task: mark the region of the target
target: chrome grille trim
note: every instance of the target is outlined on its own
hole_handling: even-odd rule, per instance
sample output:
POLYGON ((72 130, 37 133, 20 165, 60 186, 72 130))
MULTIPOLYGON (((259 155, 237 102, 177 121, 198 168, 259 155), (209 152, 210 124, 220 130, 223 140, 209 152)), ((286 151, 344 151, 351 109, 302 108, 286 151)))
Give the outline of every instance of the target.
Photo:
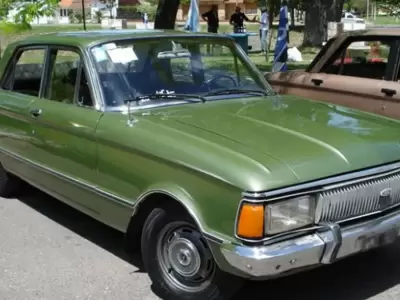
POLYGON ((273 190, 256 192, 250 191, 246 191, 242 192, 242 198, 246 198, 247 201, 256 202, 263 202, 274 199, 281 198, 283 194, 304 194, 323 189, 323 187, 330 186, 329 189, 333 188, 331 185, 337 184, 341 186, 351 184, 351 181, 364 181, 366 177, 379 177, 384 176, 389 173, 395 173, 400 172, 400 162, 396 162, 396 163, 384 165, 363 170, 323 179, 300 184, 274 189, 273 190))
POLYGON ((317 194, 316 223, 333 222, 342 222, 359 217, 381 212, 400 205, 400 170, 399 172, 381 177, 360 182, 349 185, 326 190, 317 194), (391 188, 391 197, 382 198, 380 193, 391 188))

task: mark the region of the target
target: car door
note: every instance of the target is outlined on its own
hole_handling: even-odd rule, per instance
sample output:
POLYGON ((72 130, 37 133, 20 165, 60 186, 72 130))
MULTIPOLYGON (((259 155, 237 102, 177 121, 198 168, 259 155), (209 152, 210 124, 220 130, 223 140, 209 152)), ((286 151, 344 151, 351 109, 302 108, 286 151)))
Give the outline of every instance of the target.
POLYGON ((33 123, 34 138, 32 144, 31 154, 34 158, 35 162, 39 164, 49 176, 42 183, 49 192, 89 213, 98 213, 95 194, 93 192, 93 186, 95 182, 97 158, 96 142, 94 138, 95 130, 102 113, 94 109, 95 105, 87 75, 87 67, 83 63, 83 55, 78 49, 62 47, 50 47, 47 59, 47 69, 42 98, 38 99, 31 103, 31 116, 33 123))
POLYGON ((340 38, 338 42, 336 37, 330 39, 318 53, 312 62, 307 69, 293 70, 288 71, 284 72, 270 72, 265 74, 266 79, 271 85, 275 92, 282 94, 287 94, 310 98, 315 99, 314 92, 319 92, 313 90, 313 85, 310 85, 310 74, 309 70, 313 68, 315 64, 321 61, 326 60, 324 59, 332 53, 332 49, 336 48, 336 45, 340 43, 340 38))
POLYGON ((17 173, 19 165, 18 161, 31 159, 30 152, 30 143, 32 136, 32 131, 30 114, 29 109, 31 103, 35 101, 39 97, 44 75, 44 66, 46 51, 46 46, 36 47, 22 47, 15 50, 9 63, 3 74, 1 82, 0 99, 0 149, 3 154, 7 154, 7 158, 13 157, 15 160, 3 159, 2 163, 7 164, 6 169, 17 173))
POLYGON ((356 38, 350 37, 343 43, 343 47, 336 52, 321 69, 318 73, 310 73, 303 79, 308 88, 301 96, 308 96, 314 99, 328 102, 354 108, 373 113, 387 116, 400 118, 400 114, 392 110, 387 109, 387 104, 395 101, 396 88, 392 80, 395 62, 398 54, 398 41, 397 37, 360 37, 356 38), (379 51, 376 50, 374 45, 379 45, 379 51))

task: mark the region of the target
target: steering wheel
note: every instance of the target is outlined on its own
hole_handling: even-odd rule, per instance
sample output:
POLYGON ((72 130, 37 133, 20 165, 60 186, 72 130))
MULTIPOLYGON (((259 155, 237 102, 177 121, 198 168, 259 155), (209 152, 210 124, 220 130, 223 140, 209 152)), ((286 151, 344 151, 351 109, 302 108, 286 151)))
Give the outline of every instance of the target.
POLYGON ((225 78, 231 81, 236 88, 238 85, 238 84, 235 78, 229 75, 223 74, 218 74, 220 75, 216 75, 203 83, 203 86, 207 86, 207 88, 211 91, 210 85, 215 81, 218 79, 223 78, 225 78))

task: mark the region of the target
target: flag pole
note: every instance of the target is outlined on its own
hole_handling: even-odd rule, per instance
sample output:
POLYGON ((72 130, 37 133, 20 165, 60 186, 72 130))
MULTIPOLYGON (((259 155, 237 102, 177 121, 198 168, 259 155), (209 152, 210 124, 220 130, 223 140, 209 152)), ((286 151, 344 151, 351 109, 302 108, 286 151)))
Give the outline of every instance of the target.
POLYGON ((87 28, 86 27, 86 21, 85 12, 85 8, 84 1, 86 0, 81 0, 82 10, 82 17, 83 25, 83 29, 85 32, 87 28))

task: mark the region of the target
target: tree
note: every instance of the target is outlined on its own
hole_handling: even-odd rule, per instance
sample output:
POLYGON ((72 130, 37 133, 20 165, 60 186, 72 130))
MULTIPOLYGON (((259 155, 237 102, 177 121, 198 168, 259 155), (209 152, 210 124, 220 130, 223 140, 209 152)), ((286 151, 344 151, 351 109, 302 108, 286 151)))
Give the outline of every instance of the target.
POLYGON ((180 0, 159 0, 155 16, 155 21, 154 28, 157 29, 175 29, 176 15, 180 4, 180 0))
POLYGON ((157 0, 147 0, 145 1, 141 1, 136 7, 137 11, 143 14, 146 13, 151 21, 155 16, 157 9, 157 0))
POLYGON ((5 20, 11 11, 15 13, 13 17, 13 23, 21 25, 29 25, 37 19, 44 16, 52 16, 54 13, 54 9, 58 6, 59 0, 39 0, 31 2, 25 2, 14 0, 0 0, 0 5, 1 9, 0 14, 5 20))
POLYGON ((387 12, 390 15, 396 16, 400 15, 400 1, 398 0, 377 0, 376 3, 378 8, 383 10, 387 12))
POLYGON ((39 18, 45 16, 50 16, 54 14, 54 9, 58 6, 59 0, 38 0, 34 2, 23 2, 16 0, 0 0, 0 56, 2 52, 2 46, 6 37, 31 29, 31 23, 32 23, 39 18), (7 17, 11 17, 12 19, 10 22, 7 17), (10 12, 14 12, 12 16, 10 16, 10 12))
POLYGON ((58 6, 59 0, 39 0, 31 2, 24 2, 16 0, 0 0, 0 16, 3 21, 1 22, 7 22, 7 18, 10 12, 14 12, 12 17, 13 21, 16 25, 23 25, 26 27, 30 27, 30 24, 40 17, 46 16, 50 16, 54 14, 54 9, 58 6))
POLYGON ((116 0, 100 0, 101 3, 105 5, 104 6, 110 11, 110 17, 112 20, 115 16, 113 14, 113 8, 116 7, 116 0))
POLYGON ((303 0, 306 12, 305 23, 304 39, 303 44, 305 46, 321 46, 327 37, 327 26, 328 22, 338 22, 340 21, 343 8, 344 4, 344 0, 303 0))

